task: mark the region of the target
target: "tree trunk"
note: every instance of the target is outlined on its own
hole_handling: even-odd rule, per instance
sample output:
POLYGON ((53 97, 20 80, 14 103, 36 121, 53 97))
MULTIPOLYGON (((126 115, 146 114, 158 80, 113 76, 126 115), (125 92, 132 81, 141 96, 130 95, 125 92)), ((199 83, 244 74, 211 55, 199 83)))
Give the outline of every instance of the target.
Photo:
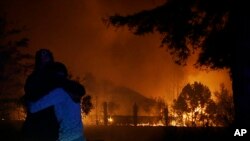
POLYGON ((250 126, 250 18, 250 14, 250 9, 246 2, 247 1, 239 0, 234 6, 234 14, 232 15, 232 19, 231 28, 233 32, 232 36, 234 36, 236 41, 232 41, 233 48, 232 60, 231 73, 233 93, 235 112, 235 117, 234 124, 236 128, 249 128, 250 126))
POLYGON ((249 128, 250 126, 250 76, 250 67, 245 67, 241 66, 241 67, 238 66, 237 68, 233 68, 232 71, 232 79, 233 95, 234 99, 235 115, 235 121, 234 123, 236 127, 243 128, 249 128))
POLYGON ((231 68, 231 73, 232 83, 233 93, 235 112, 235 122, 236 127, 243 128, 249 128, 250 126, 250 39, 247 34, 241 34, 239 41, 238 47, 235 52, 233 65, 231 68))

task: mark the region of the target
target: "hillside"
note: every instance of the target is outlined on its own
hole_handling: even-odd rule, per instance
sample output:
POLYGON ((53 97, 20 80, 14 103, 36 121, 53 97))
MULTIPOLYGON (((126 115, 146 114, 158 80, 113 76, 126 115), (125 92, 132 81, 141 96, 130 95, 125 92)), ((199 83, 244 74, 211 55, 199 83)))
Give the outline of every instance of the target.
POLYGON ((156 103, 156 101, 152 99, 148 98, 137 92, 129 88, 123 87, 115 87, 111 89, 110 89, 107 91, 103 92, 104 95, 99 102, 103 103, 105 100, 108 104, 108 109, 111 114, 128 115, 132 115, 133 107, 134 104, 136 103, 139 109, 139 115, 148 115, 156 103))

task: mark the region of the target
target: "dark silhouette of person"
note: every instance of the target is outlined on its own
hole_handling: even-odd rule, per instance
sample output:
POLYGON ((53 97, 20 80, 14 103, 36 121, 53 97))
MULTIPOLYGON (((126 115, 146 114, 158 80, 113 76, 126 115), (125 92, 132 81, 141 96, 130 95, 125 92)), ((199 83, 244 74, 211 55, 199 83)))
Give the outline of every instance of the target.
POLYGON ((25 91, 24 99, 26 104, 27 110, 27 116, 23 125, 22 130, 22 136, 24 140, 49 141, 55 141, 59 139, 60 120, 59 122, 56 114, 54 105, 50 105, 35 112, 31 112, 27 109, 29 109, 29 104, 37 102, 42 98, 49 94, 53 90, 56 88, 63 88, 74 102, 79 103, 81 98, 85 93, 84 87, 78 83, 74 81, 67 79, 68 73, 66 68, 64 64, 54 61, 53 54, 49 50, 45 49, 41 49, 36 52, 35 61, 35 67, 32 73, 28 77, 26 81, 24 89, 25 91))
MULTIPOLYGON (((27 111, 26 119, 25 120, 22 127, 22 139, 30 141, 35 140, 54 141, 58 138, 58 134, 59 124, 57 121, 54 110, 53 106, 47 108, 36 113, 31 113, 27 111)), ((53 63, 54 59, 52 54, 49 50, 45 49, 40 49, 42 50, 37 51, 35 57, 35 66, 33 72, 27 77, 24 88, 25 93, 24 98, 26 108, 28 106, 27 103, 29 101, 35 101, 37 100, 45 94, 46 94, 49 89, 50 85, 47 84, 50 83, 46 68, 46 66, 53 63), (49 87, 45 89, 44 87, 49 87)))

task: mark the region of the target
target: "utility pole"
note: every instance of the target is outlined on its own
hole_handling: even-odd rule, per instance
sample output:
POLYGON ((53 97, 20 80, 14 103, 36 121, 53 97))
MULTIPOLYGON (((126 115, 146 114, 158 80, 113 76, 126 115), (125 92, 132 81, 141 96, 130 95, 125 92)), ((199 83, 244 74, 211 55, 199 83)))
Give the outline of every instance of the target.
POLYGON ((98 111, 97 98, 97 94, 96 97, 96 102, 95 100, 96 104, 95 102, 96 108, 96 114, 95 112, 96 116, 96 125, 99 125, 98 115, 98 111))
POLYGON ((138 120, 138 107, 136 103, 134 103, 133 108, 133 120, 134 126, 137 126, 138 120))
POLYGON ((108 119, 107 106, 107 102, 105 102, 103 103, 104 117, 104 125, 107 126, 108 124, 108 119))

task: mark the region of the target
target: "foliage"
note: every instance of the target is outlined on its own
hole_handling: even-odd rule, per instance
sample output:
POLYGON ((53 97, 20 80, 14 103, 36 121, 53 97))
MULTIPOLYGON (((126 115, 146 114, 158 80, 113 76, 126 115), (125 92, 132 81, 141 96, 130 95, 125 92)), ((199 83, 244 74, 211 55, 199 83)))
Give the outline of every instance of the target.
POLYGON ((198 122, 204 121, 208 119, 207 114, 209 115, 211 113, 206 113, 207 106, 208 108, 210 103, 211 104, 212 99, 211 98, 211 93, 208 87, 198 82, 194 82, 193 84, 187 84, 182 90, 178 98, 174 101, 173 105, 173 109, 180 115, 178 116, 185 116, 185 120, 187 120, 183 122, 190 121, 192 125, 196 125, 201 124, 198 122))
POLYGON ((32 65, 27 63, 27 60, 31 59, 33 57, 30 55, 22 52, 23 48, 28 46, 28 39, 26 38, 17 38, 16 36, 21 33, 22 29, 12 28, 14 29, 9 29, 9 27, 8 23, 6 19, 2 17, 0 17, 0 86, 1 84, 0 93, 0 97, 6 96, 10 96, 11 94, 20 93, 20 90, 22 86, 22 78, 19 77, 22 76, 28 71, 28 69, 32 67, 32 65), (13 88, 11 89, 8 88, 13 88))
POLYGON ((91 101, 92 97, 89 95, 87 95, 83 97, 81 101, 81 106, 82 112, 86 115, 88 115, 93 108, 93 105, 91 101))
POLYGON ((196 126, 194 125, 203 126, 228 126, 233 123, 234 115, 234 111, 233 100, 232 95, 230 95, 228 90, 227 90, 222 83, 220 91, 215 92, 216 99, 216 103, 211 97, 211 93, 207 86, 197 82, 194 82, 194 84, 187 84, 182 90, 180 94, 176 100, 174 100, 172 108, 177 115, 177 117, 175 120, 179 123, 189 126, 196 126))
POLYGON ((228 90, 227 90, 223 84, 221 84, 219 92, 215 92, 215 95, 217 99, 217 108, 216 106, 217 112, 217 119, 218 123, 225 126, 229 126, 233 122, 234 118, 234 106, 233 101, 232 94, 230 94, 228 90))
POLYGON ((231 68, 238 53, 244 53, 244 51, 238 51, 239 42, 247 40, 249 29, 249 8, 245 6, 246 3, 242 0, 237 1, 233 0, 166 0, 166 2, 162 5, 149 10, 144 10, 131 15, 122 16, 118 14, 110 16, 103 20, 108 24, 106 25, 112 25, 116 27, 126 26, 137 35, 143 35, 148 33, 157 32, 163 36, 161 44, 166 46, 169 49, 170 53, 174 55, 176 63, 181 64, 185 64, 186 59, 198 48, 201 50, 196 66, 205 66, 213 68, 231 68))
POLYGON ((22 110, 22 105, 17 103, 22 102, 18 99, 22 94, 23 81, 27 71, 33 66, 26 61, 34 57, 23 52, 24 48, 28 46, 28 38, 21 38, 17 36, 25 29, 19 28, 12 28, 10 23, 6 19, 6 18, 0 15, 0 106, 1 104, 0 113, 0 118, 5 119, 20 119, 24 117, 20 117, 19 111, 22 110), (17 116, 12 117, 16 114, 17 116))
POLYGON ((185 64, 188 57, 198 49, 198 58, 196 63, 196 67, 206 67, 214 69, 226 68, 229 69, 232 80, 233 95, 235 111, 235 120, 233 124, 241 127, 250 126, 249 114, 250 108, 249 99, 249 72, 250 60, 249 56, 250 48, 249 49, 250 42, 249 38, 250 28, 250 8, 245 0, 166 0, 165 4, 149 10, 144 10, 131 15, 122 16, 117 14, 110 16, 103 20, 108 24, 116 27, 127 26, 137 35, 142 35, 153 32, 158 32, 163 36, 162 41, 162 45, 166 45, 170 52, 173 56, 177 64, 185 64))

